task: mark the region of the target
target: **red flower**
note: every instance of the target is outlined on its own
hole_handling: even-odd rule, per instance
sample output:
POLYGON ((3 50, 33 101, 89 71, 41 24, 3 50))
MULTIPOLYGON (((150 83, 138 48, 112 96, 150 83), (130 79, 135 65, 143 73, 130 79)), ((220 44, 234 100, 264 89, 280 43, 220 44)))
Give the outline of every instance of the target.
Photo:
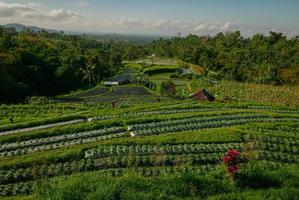
POLYGON ((233 149, 231 151, 230 149, 227 153, 227 155, 233 158, 237 158, 240 154, 237 150, 233 149))
POLYGON ((232 174, 234 174, 238 172, 237 163, 238 163, 238 159, 240 155, 239 151, 235 150, 236 149, 231 149, 230 151, 229 149, 223 159, 223 161, 227 168, 227 171, 232 174))
POLYGON ((228 171, 232 174, 233 174, 237 173, 238 169, 236 165, 231 165, 228 167, 228 171))
POLYGON ((228 156, 225 156, 224 159, 223 159, 226 164, 230 163, 232 161, 232 157, 228 156))

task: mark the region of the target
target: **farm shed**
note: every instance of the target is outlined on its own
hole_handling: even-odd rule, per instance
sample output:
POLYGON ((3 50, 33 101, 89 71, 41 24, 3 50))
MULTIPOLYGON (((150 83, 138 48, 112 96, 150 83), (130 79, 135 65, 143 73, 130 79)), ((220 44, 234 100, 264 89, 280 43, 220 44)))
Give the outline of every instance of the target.
POLYGON ((120 85, 128 83, 130 83, 130 82, 132 78, 132 73, 131 71, 127 71, 123 73, 116 76, 115 77, 104 81, 104 85, 107 86, 120 85))
POLYGON ((203 101, 203 100, 207 100, 211 102, 215 101, 215 97, 209 93, 206 89, 204 89, 200 91, 192 94, 189 96, 193 99, 203 101))

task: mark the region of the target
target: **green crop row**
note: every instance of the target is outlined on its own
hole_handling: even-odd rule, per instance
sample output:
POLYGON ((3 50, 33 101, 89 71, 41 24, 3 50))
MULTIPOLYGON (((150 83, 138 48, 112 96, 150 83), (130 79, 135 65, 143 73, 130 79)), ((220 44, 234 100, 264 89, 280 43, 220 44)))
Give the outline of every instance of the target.
POLYGON ((108 145, 102 145, 98 147, 100 148, 94 149, 90 149, 85 152, 85 158, 96 157, 94 158, 103 157, 121 155, 138 155, 161 154, 185 154, 192 153, 190 154, 199 153, 208 153, 221 152, 225 152, 229 149, 233 149, 242 150, 242 144, 238 143, 211 144, 181 144, 173 145, 169 144, 163 145, 108 145))
POLYGON ((0 128, 0 134, 1 136, 1 132, 7 131, 11 131, 21 129, 34 127, 39 126, 44 126, 49 125, 55 123, 65 122, 75 120, 85 120, 85 117, 83 116, 77 115, 79 116, 73 115, 68 115, 70 116, 59 117, 49 118, 41 120, 32 121, 20 123, 10 125, 2 126, 0 128))
POLYGON ((123 137, 127 134, 124 132, 120 132, 118 133, 114 133, 97 136, 96 135, 88 137, 78 138, 80 139, 69 140, 65 140, 65 141, 39 145, 39 146, 19 148, 17 150, 9 151, 4 151, 0 153, 0 157, 8 157, 22 155, 29 153, 37 152, 39 151, 54 150, 60 148, 62 148, 74 145, 84 144, 91 143, 99 141, 112 139, 115 138, 123 137))
POLYGON ((134 166, 146 167, 155 166, 170 166, 183 165, 187 163, 190 165, 196 165, 215 164, 219 163, 224 153, 207 153, 203 154, 182 154, 178 155, 164 154, 159 155, 139 156, 131 155, 115 156, 100 158, 96 158, 82 159, 78 161, 58 163, 47 165, 34 166, 32 167, 7 170, 0 170, 0 184, 8 184, 17 182, 34 180, 38 179, 42 177, 52 177, 62 175, 66 175, 74 173, 94 170, 99 169, 120 168, 124 168, 134 166))
POLYGON ((285 153, 269 151, 259 151, 259 159, 263 159, 277 162, 290 163, 299 163, 299 157, 298 153, 297 155, 285 153))
POLYGON ((205 129, 222 127, 235 126, 251 123, 260 122, 280 122, 286 120, 290 120, 288 119, 275 119, 267 117, 260 116, 255 118, 251 117, 243 117, 245 118, 239 117, 238 119, 232 120, 220 120, 205 122, 196 122, 188 124, 181 124, 170 126, 165 126, 154 128, 143 129, 131 132, 131 135, 146 135, 161 134, 173 132, 180 132, 185 131, 198 130, 205 129))

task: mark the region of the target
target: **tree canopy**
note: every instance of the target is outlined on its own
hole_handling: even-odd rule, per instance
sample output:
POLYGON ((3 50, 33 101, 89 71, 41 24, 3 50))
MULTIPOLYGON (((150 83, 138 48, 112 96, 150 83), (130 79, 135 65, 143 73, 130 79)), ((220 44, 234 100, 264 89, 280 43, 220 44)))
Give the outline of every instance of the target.
POLYGON ((23 100, 26 96, 35 95, 46 96, 55 95, 79 88, 91 86, 104 78, 114 76, 122 67, 122 59, 129 60, 147 57, 154 54, 158 57, 174 58, 200 66, 206 74, 217 72, 221 78, 229 80, 267 84, 294 84, 299 83, 299 37, 288 38, 281 33, 271 32, 267 35, 257 34, 249 38, 243 37, 239 31, 223 33, 219 33, 215 36, 205 36, 189 35, 185 37, 175 37, 167 39, 159 39, 150 43, 138 44, 126 41, 105 41, 93 39, 87 35, 70 35, 62 33, 34 32, 27 30, 19 33, 13 30, 0 27, 0 102, 9 102, 23 100))
POLYGON ((23 100, 26 96, 35 95, 46 96, 55 95, 82 87, 86 87, 101 80, 103 77, 112 76, 119 71, 122 66, 122 60, 121 55, 114 50, 112 43, 102 42, 96 41, 83 36, 71 35, 66 35, 62 33, 48 33, 44 31, 36 33, 28 30, 23 32, 18 33, 12 30, 0 28, 0 102, 10 102, 23 100))
POLYGON ((267 84, 272 83, 276 84, 295 83, 299 83, 299 37, 288 38, 281 33, 270 32, 268 36, 260 34, 256 34, 250 38, 243 38, 238 30, 237 32, 219 33, 215 37, 207 36, 202 36, 190 35, 186 37, 176 37, 169 39, 159 39, 149 44, 144 47, 144 53, 149 55, 154 54, 159 57, 171 57, 179 59, 189 63, 192 63, 204 67, 205 71, 209 70, 220 73, 226 79, 245 82, 253 82, 267 84))

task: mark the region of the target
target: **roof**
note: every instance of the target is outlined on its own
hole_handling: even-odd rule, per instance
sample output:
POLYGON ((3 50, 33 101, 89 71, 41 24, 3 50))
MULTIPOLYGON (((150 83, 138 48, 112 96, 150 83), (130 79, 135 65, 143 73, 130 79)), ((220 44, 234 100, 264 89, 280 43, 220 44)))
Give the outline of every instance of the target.
POLYGON ((191 98, 198 100, 202 100, 215 101, 215 97, 211 94, 207 91, 209 90, 204 89, 202 90, 197 92, 190 95, 191 98))
POLYGON ((132 72, 130 71, 125 71, 127 72, 123 72, 123 73, 116 76, 110 79, 104 81, 107 82, 118 82, 120 84, 124 83, 131 80, 132 74, 132 72))

